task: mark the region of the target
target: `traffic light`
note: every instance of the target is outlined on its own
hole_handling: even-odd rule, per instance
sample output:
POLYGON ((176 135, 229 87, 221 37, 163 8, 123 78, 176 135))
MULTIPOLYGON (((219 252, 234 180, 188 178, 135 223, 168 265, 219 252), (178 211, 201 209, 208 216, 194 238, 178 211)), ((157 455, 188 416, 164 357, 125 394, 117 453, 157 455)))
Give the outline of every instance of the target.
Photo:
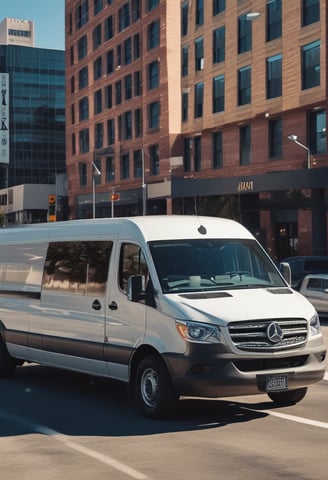
POLYGON ((112 201, 116 201, 120 199, 120 194, 117 192, 113 192, 111 195, 111 199, 112 201))
POLYGON ((56 220, 56 195, 48 195, 48 221, 51 222, 55 222, 56 220))

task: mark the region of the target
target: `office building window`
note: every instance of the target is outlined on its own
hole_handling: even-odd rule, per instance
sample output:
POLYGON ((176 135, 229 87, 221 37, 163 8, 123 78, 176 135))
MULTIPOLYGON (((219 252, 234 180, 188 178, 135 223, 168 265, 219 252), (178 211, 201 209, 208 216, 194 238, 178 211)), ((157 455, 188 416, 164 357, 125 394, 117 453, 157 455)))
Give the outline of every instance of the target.
POLYGON ((194 118, 199 118, 203 116, 203 112, 204 92, 204 84, 205 83, 201 82, 195 85, 194 96, 194 118))
POLYGON ((105 24, 104 22, 105 28, 104 37, 105 41, 109 40, 114 37, 114 25, 113 16, 111 15, 105 19, 105 24))
POLYGON ((89 131, 88 129, 84 129, 79 132, 79 145, 80 153, 85 153, 89 152, 89 147, 90 149, 89 142, 89 131))
POLYGON ((160 171, 159 152, 159 148, 158 144, 153 145, 149 146, 149 155, 150 169, 151 175, 159 175, 160 171))
POLYGON ((121 81, 117 81, 115 84, 115 101, 116 105, 121 104, 122 102, 122 85, 121 81))
POLYGON ((225 26, 218 28, 213 31, 213 48, 212 46, 213 54, 213 63, 219 63, 224 61, 225 59, 225 26))
POLYGON ((93 49, 96 50, 101 44, 101 23, 94 28, 92 35, 93 41, 93 49))
POLYGON ((188 22, 189 4, 189 0, 185 0, 181 8, 181 32, 182 36, 186 36, 188 32, 188 22))
POLYGON ((94 15, 97 15, 103 8, 103 0, 94 0, 94 15))
POLYGON ((223 151, 222 132, 220 131, 212 133, 212 168, 214 169, 218 169, 223 167, 223 151))
POLYGON ((195 18, 196 22, 196 26, 200 26, 204 24, 204 0, 196 0, 196 13, 195 18))
POLYGON ((203 37, 199 37, 201 38, 196 39, 194 44, 195 48, 195 71, 199 71, 204 69, 204 41, 203 37))
POLYGON ((71 78, 71 93, 73 94, 75 91, 75 78, 73 75, 71 78))
POLYGON ((302 89, 308 89, 320 85, 320 41, 317 41, 306 45, 302 47, 302 89))
POLYGON ((226 0, 212 0, 213 2, 213 16, 217 15, 222 12, 226 9, 226 0))
POLYGON ((94 80, 101 78, 102 74, 102 58, 100 55, 95 61, 93 65, 94 75, 94 80))
POLYGON ((72 151, 71 149, 72 155, 74 155, 76 154, 76 137, 74 132, 71 137, 72 145, 72 151))
POLYGON ((101 113, 102 109, 102 90, 98 89, 94 94, 94 113, 95 115, 101 113))
POLYGON ((139 59, 141 55, 140 40, 140 34, 138 33, 133 36, 133 52, 134 60, 139 59))
POLYGON ((248 66, 242 68, 238 70, 238 106, 246 105, 247 104, 251 103, 251 68, 252 67, 248 66))
POLYGON ((182 76, 184 76, 188 75, 188 71, 189 55, 189 48, 188 46, 184 46, 183 48, 182 46, 182 76))
POLYGON ((122 53, 121 53, 122 51, 121 44, 120 44, 116 46, 116 66, 119 67, 121 66, 122 62, 122 53))
POLYGON ((308 116, 309 145, 311 153, 316 154, 322 154, 327 153, 326 123, 326 112, 327 111, 323 110, 318 111, 310 112, 308 116))
POLYGON ((114 158, 113 156, 110 156, 106 157, 106 182, 110 182, 115 180, 115 167, 114 158))
POLYGON ((159 46, 160 42, 160 24, 159 20, 152 22, 148 27, 148 31, 147 29, 148 35, 148 42, 147 40, 148 50, 149 50, 153 49, 159 46))
POLYGON ((87 53, 87 36, 85 35, 78 40, 78 59, 80 60, 85 57, 86 57, 87 53))
POLYGON ((80 70, 79 73, 79 89, 81 89, 87 86, 88 86, 88 66, 86 66, 80 70))
POLYGON ((89 18, 88 4, 88 0, 83 0, 83 1, 79 3, 75 11, 75 29, 78 30, 84 25, 88 22, 89 18))
POLYGON ((275 0, 267 3, 266 8, 267 12, 266 19, 267 20, 266 25, 266 39, 268 42, 281 37, 282 33, 282 4, 281 0, 275 0))
POLYGON ((113 50, 109 50, 106 55, 107 65, 107 74, 110 74, 114 72, 114 52, 113 50))
POLYGON ((147 10, 148 12, 155 8, 155 7, 159 5, 159 0, 146 0, 147 10))
POLYGON ((113 104, 113 90, 112 85, 109 85, 105 87, 105 105, 107 109, 112 108, 113 104))
POLYGON ((212 101, 212 112, 215 113, 224 111, 225 103, 225 91, 224 93, 225 86, 225 82, 224 75, 219 75, 221 76, 214 77, 213 80, 212 101))
POLYGON ((148 89, 150 90, 158 87, 159 85, 159 64, 158 60, 155 60, 155 61, 149 64, 148 67, 148 89))
POLYGON ((74 124, 75 122, 75 106, 73 103, 71 106, 71 123, 74 124))
POLYGON ((73 65, 74 63, 74 49, 73 45, 70 49, 70 64, 73 65))
POLYGON ((103 146, 103 124, 101 123, 97 123, 95 126, 95 148, 102 148, 103 146))
POLYGON ((238 18, 238 54, 240 54, 251 50, 252 48, 252 22, 248 20, 247 19, 247 15, 245 14, 238 18))
POLYGON ((201 170, 201 136, 196 136, 194 139, 194 169, 197 173, 198 172, 201 170))
POLYGON ((132 0, 131 5, 131 10, 132 22, 135 22, 140 19, 141 15, 141 0, 132 0))
POLYGON ((184 171, 187 172, 191 171, 191 161, 192 143, 192 139, 188 138, 185 138, 184 141, 184 150, 183 161, 184 171))
POLYGON ((128 74, 124 79, 125 98, 125 100, 131 99, 132 97, 132 74, 128 74))
POLYGON ((124 64, 127 65, 131 63, 132 61, 132 38, 130 37, 124 41, 124 64))
POLYGON ((137 71, 135 72, 134 73, 134 96, 140 96, 142 92, 141 71, 137 71))
POLYGON ((275 119, 269 120, 268 124, 269 132, 269 159, 282 159, 282 120, 279 118, 275 119))
POLYGON ((134 176, 135 178, 139 178, 142 177, 142 150, 135 150, 133 153, 133 160, 134 172, 134 176))
POLYGON ((143 132, 143 125, 142 110, 139 108, 134 111, 134 121, 135 137, 137 138, 142 136, 143 132))
POLYGON ((187 92, 183 92, 182 95, 182 121, 184 121, 184 122, 188 120, 188 111, 189 95, 187 92))
POLYGON ((308 25, 319 21, 320 19, 320 0, 302 0, 302 25, 303 27, 308 25))
POLYGON ((266 78, 267 97, 268 99, 282 96, 282 56, 283 55, 279 54, 274 56, 267 58, 266 63, 266 72, 267 80, 266 78))
POLYGON ((107 121, 107 144, 109 145, 113 145, 115 142, 115 120, 113 119, 111 119, 107 121))
POLYGON ((250 125, 244 125, 246 126, 242 126, 239 128, 240 140, 240 165, 246 165, 250 164, 251 156, 251 129, 250 125))
POLYGON ((151 103, 148 108, 148 125, 150 129, 159 128, 160 108, 160 102, 158 101, 154 101, 156 102, 151 103))
POLYGON ((122 129, 121 134, 121 139, 124 140, 128 140, 132 139, 132 111, 125 111, 121 117, 121 125, 122 129))
POLYGON ((89 118, 89 101, 88 97, 83 97, 79 102, 79 121, 81 121, 85 120, 89 118))
POLYGON ((118 26, 119 32, 120 32, 129 27, 130 23, 130 10, 129 3, 126 3, 119 9, 118 14, 118 26))
POLYGON ((79 165, 79 182, 81 187, 84 186, 86 186, 87 182, 87 167, 85 162, 80 162, 79 165))
POLYGON ((121 156, 121 179, 128 179, 130 176, 129 154, 130 153, 123 153, 121 156))

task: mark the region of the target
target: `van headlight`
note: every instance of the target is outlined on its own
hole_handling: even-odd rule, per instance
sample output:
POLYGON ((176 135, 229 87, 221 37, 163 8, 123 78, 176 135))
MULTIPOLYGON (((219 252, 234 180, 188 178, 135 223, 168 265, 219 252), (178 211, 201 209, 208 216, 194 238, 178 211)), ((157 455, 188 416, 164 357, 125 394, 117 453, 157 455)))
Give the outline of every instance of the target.
POLYGON ((192 321, 184 321, 176 320, 176 327, 178 332, 182 338, 186 341, 200 343, 219 343, 220 339, 220 331, 218 327, 206 324, 196 322, 192 321))
POLYGON ((311 318, 310 323, 310 331, 312 337, 321 333, 321 330, 319 318, 318 314, 316 314, 311 318))

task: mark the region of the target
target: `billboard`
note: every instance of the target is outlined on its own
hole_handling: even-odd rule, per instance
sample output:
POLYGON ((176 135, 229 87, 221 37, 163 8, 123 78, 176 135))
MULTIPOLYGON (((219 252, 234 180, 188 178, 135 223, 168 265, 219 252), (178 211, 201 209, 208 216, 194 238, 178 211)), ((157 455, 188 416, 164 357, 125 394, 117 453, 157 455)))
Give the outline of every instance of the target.
POLYGON ((1 73, 0 76, 0 163, 9 163, 9 73, 1 73))

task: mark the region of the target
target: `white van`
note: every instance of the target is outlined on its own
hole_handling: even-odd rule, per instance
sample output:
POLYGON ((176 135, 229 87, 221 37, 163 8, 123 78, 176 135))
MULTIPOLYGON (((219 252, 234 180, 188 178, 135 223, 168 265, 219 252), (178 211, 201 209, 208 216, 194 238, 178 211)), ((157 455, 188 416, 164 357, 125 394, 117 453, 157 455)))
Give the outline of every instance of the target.
POLYGON ((254 237, 241 225, 231 220, 207 217, 173 215, 72 221, 3 229, 0 233, 0 377, 7 377, 13 374, 17 365, 33 362, 120 380, 127 383, 144 415, 154 418, 171 414, 175 409, 179 396, 220 397, 267 393, 272 400, 280 404, 296 403, 304 397, 308 385, 320 381, 324 377, 326 352, 317 313, 312 305, 301 295, 292 289, 254 237))

